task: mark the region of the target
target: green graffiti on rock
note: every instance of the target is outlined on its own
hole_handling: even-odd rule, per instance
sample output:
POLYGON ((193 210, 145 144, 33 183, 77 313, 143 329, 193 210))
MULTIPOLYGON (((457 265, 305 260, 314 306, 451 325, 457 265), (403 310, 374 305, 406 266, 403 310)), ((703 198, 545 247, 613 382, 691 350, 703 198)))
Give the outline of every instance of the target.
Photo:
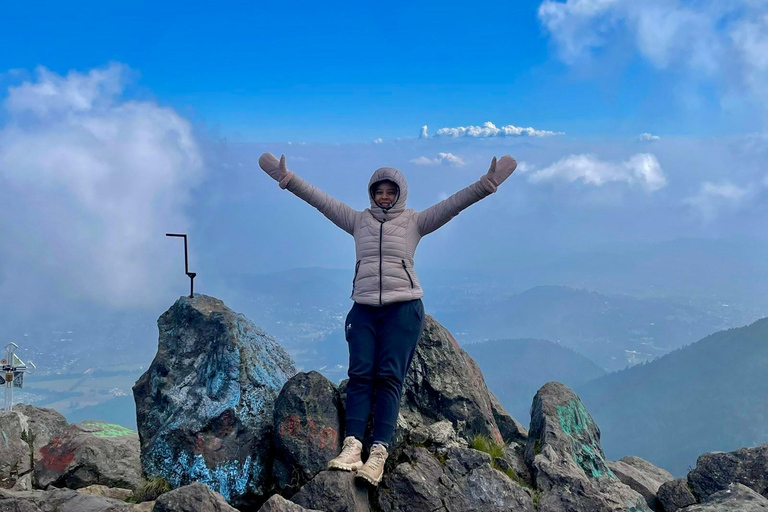
POLYGON ((87 421, 82 423, 86 428, 94 429, 92 433, 95 437, 108 438, 118 437, 136 433, 134 431, 120 425, 114 424, 91 421, 87 421))
POLYGON ((586 409, 580 401, 572 400, 565 406, 557 406, 557 414, 562 431, 572 439, 572 455, 577 465, 590 477, 598 478, 606 474, 615 480, 615 476, 602 456, 596 438, 593 434, 594 429, 589 428, 594 426, 594 422, 586 409))

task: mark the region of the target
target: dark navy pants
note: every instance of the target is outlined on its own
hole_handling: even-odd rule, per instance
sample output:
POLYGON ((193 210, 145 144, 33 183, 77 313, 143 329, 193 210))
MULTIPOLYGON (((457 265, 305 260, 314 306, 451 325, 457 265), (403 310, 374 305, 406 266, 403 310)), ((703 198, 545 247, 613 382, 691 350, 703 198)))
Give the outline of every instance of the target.
POLYGON ((424 326, 424 308, 421 299, 399 302, 381 306, 372 306, 355 303, 346 318, 345 331, 349 349, 350 359, 348 372, 349 380, 346 390, 346 415, 345 436, 353 436, 363 441, 375 389, 376 396, 374 409, 373 442, 389 443, 394 432, 399 409, 403 382, 424 326))

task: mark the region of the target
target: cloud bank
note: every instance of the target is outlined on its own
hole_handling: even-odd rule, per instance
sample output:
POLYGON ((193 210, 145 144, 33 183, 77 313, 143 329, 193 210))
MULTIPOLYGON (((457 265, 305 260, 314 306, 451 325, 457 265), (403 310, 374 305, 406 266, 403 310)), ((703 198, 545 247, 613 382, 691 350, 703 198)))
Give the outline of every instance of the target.
POLYGON ((192 187, 202 178, 203 161, 190 124, 172 110, 151 102, 129 101, 121 98, 131 70, 119 63, 84 73, 72 72, 63 77, 42 67, 36 70, 36 79, 11 87, 2 105, 7 122, 0 127, 0 198, 5 212, 0 219, 0 275, 2 300, 24 301, 23 293, 31 301, 50 295, 53 290, 66 291, 67 298, 91 300, 117 307, 147 307, 176 280, 169 276, 181 273, 181 244, 172 243, 165 233, 189 230, 190 224, 184 213, 192 187))
POLYGON ((589 185, 600 186, 614 182, 622 182, 632 185, 639 185, 651 193, 667 186, 667 180, 656 157, 651 154, 637 154, 620 163, 603 162, 591 154, 569 155, 546 168, 530 172, 527 168, 526 173, 530 182, 535 183, 557 181, 574 182, 579 180, 589 185))
POLYGON ((430 158, 423 156, 410 160, 410 162, 419 165, 433 165, 448 164, 458 166, 462 166, 466 164, 461 158, 451 153, 440 152, 436 158, 430 158))
MULTIPOLYGON (((461 137, 480 138, 503 137, 518 137, 522 136, 539 137, 558 135, 562 135, 564 132, 557 132, 535 129, 531 127, 524 128, 511 125, 497 127, 491 122, 486 122, 481 126, 471 126, 449 127, 441 128, 435 133, 434 137, 451 137, 456 138, 461 137)), ((422 129, 422 135, 426 137, 426 125, 422 129)))

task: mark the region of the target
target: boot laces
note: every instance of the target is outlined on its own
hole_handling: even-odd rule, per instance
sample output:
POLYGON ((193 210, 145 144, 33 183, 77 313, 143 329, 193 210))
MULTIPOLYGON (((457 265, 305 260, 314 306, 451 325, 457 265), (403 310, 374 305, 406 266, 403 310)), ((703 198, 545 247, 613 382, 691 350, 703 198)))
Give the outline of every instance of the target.
POLYGON ((368 461, 373 469, 377 469, 380 465, 386 458, 386 451, 383 449, 375 449, 377 450, 372 450, 368 461))
POLYGON ((352 455, 352 454, 355 450, 355 439, 353 438, 345 441, 342 451, 340 455, 343 456, 347 456, 352 455))

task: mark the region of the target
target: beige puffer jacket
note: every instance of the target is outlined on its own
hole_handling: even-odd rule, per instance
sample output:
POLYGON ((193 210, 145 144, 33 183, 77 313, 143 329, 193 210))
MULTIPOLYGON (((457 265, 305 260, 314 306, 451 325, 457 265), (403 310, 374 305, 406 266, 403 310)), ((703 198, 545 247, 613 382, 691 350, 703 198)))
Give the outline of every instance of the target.
POLYGON ((446 199, 421 212, 405 208, 408 192, 406 180, 397 169, 385 167, 375 171, 369 182, 368 191, 371 207, 362 211, 356 211, 344 203, 335 199, 292 173, 280 182, 280 187, 285 188, 315 207, 337 226, 354 236, 356 251, 356 261, 351 298, 357 303, 378 306, 421 298, 423 292, 414 268, 413 256, 421 237, 436 230, 469 206, 496 191, 496 186, 484 175, 481 179, 446 199), (374 184, 383 180, 391 180, 399 186, 399 196, 392 206, 386 209, 377 206, 371 192, 374 184))

